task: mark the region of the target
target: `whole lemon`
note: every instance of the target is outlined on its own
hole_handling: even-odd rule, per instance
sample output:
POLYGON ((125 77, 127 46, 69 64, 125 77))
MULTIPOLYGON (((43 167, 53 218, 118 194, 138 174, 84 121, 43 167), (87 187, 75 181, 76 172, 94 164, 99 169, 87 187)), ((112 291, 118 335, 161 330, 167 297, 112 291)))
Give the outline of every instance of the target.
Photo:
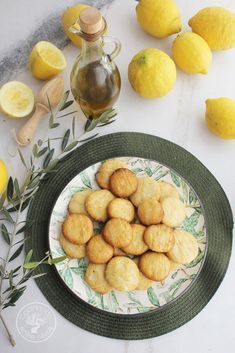
POLYGON ((7 184, 8 177, 7 168, 3 160, 0 160, 0 194, 4 191, 7 184))
POLYGON ((79 4, 76 5, 66 9, 64 12, 61 20, 62 20, 63 27, 66 34, 69 39, 77 46, 81 48, 82 46, 82 38, 77 35, 73 33, 69 32, 69 28, 75 23, 79 16, 81 11, 90 6, 88 5, 79 3, 79 4))
POLYGON ((172 34, 180 32, 182 26, 180 17, 180 13, 178 8, 174 0, 139 0, 136 10, 137 19, 142 28, 148 33, 155 37, 162 38, 172 35, 172 34))
POLYGON ((178 35, 176 39, 174 40, 172 48, 173 58, 178 67, 187 73, 194 74, 200 73, 205 74, 207 73, 212 60, 212 55, 211 50, 206 41, 201 37, 195 33, 189 32, 190 33, 185 33, 178 35))
POLYGON ((205 39, 208 44, 212 50, 223 50, 231 48, 235 46, 235 13, 232 12, 222 7, 208 7, 201 10, 193 17, 189 20, 189 24, 192 29, 192 31, 198 34, 205 39))
POLYGON ((205 117, 207 126, 213 133, 222 138, 227 139, 235 139, 235 100, 227 98, 221 97, 222 98, 210 99, 206 99, 206 112, 205 117))
POLYGON ((176 69, 175 65, 173 61, 167 54, 160 50, 155 48, 148 48, 142 50, 135 55, 132 59, 129 65, 128 70, 128 77, 131 84, 134 90, 142 96, 148 98, 155 98, 163 96, 169 92, 172 88, 176 80, 176 69))

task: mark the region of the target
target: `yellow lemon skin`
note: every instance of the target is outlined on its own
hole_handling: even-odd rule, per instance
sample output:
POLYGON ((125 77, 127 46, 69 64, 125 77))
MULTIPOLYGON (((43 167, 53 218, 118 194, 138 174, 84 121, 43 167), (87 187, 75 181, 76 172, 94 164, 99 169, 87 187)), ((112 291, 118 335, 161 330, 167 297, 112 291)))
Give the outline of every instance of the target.
POLYGON ((185 72, 191 74, 199 74, 197 73, 205 74, 208 72, 212 59, 212 53, 210 48, 205 40, 201 37, 194 33, 190 32, 181 34, 174 40, 172 48, 173 59, 178 67, 185 72))
POLYGON ((69 28, 75 23, 79 16, 81 11, 90 6, 88 5, 79 3, 79 4, 76 5, 66 9, 62 17, 62 22, 64 30, 67 36, 72 42, 74 44, 78 47, 82 48, 82 38, 77 35, 73 33, 69 32, 69 28))
POLYGON ((50 42, 44 41, 40 41, 33 48, 29 57, 29 68, 34 77, 42 80, 46 80, 51 78, 55 76, 66 69, 67 63, 62 51, 50 42))
POLYGON ((179 9, 178 8, 174 0, 139 0, 136 10, 137 20, 142 28, 148 33, 153 36, 160 38, 164 38, 180 31, 182 27, 179 9))
POLYGON ((33 110, 35 101, 33 92, 31 88, 25 84, 19 81, 9 81, 2 86, 0 90, 0 110, 6 115, 11 118, 18 119, 23 118, 29 115, 33 110))
POLYGON ((129 81, 135 91, 142 96, 146 98, 154 98, 161 97, 167 94, 172 88, 176 80, 176 69, 175 65, 173 61, 167 54, 160 50, 155 48, 148 48, 142 50, 135 55, 132 59, 129 65, 128 70, 128 75, 129 81))
POLYGON ((189 20, 189 24, 192 29, 192 31, 200 35, 208 44, 212 50, 224 50, 229 49, 235 46, 235 13, 226 9, 222 7, 208 7, 201 10, 193 17, 189 20))
POLYGON ((235 100, 227 98, 221 97, 222 98, 210 99, 206 99, 206 111, 205 118, 207 126, 213 133, 220 137, 224 139, 235 139, 235 100))
POLYGON ((4 192, 5 189, 7 184, 8 176, 7 168, 3 160, 0 160, 0 193, 1 195, 3 191, 4 192))

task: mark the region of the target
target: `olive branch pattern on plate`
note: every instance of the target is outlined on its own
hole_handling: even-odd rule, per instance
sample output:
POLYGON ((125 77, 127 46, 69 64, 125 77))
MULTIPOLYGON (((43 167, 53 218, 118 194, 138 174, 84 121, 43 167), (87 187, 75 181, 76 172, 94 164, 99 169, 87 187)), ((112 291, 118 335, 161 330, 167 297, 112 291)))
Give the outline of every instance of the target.
MULTIPOLYGON (((133 157, 120 158, 127 164, 129 168, 139 176, 144 176, 148 175, 158 181, 164 181, 174 184, 180 195, 181 200, 187 205, 187 216, 181 228, 193 234, 197 239, 199 246, 199 252, 197 258, 188 265, 183 265, 171 272, 164 282, 156 282, 147 290, 141 291, 123 292, 113 291, 104 295, 94 292, 84 280, 84 275, 88 262, 86 258, 80 259, 66 259, 55 266, 63 282, 80 298, 94 307, 114 313, 123 314, 136 314, 145 312, 156 309, 170 302, 187 290, 194 280, 201 269, 206 250, 207 239, 206 234, 205 220, 200 202, 195 192, 185 180, 172 170, 165 166, 155 161, 133 157)), ((59 242, 59 238, 62 224, 67 214, 67 206, 72 195, 76 192, 86 189, 99 189, 95 179, 95 175, 101 164, 101 162, 91 166, 72 179, 59 196, 52 212, 49 228, 49 246, 54 258, 65 254, 59 242)), ((95 232, 98 233, 103 225, 99 223, 95 223, 95 232)))

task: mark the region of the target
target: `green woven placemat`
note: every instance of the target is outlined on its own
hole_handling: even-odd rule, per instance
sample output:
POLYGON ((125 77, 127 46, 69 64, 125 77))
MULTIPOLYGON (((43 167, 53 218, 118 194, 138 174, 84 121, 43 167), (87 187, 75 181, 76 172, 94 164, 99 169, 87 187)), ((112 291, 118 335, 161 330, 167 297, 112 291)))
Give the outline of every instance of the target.
POLYGON ((43 182, 30 206, 28 214, 28 220, 34 220, 32 228, 25 234, 30 237, 25 250, 33 249, 35 259, 41 259, 48 249, 48 225, 51 212, 57 198, 63 189, 70 180, 84 169, 102 160, 115 157, 130 156, 146 158, 155 160, 172 168, 187 180, 197 193, 202 203, 204 210, 208 240, 208 248, 204 265, 196 281, 185 294, 173 302, 154 311, 136 315, 119 315, 97 309, 82 301, 67 289, 60 279, 54 267, 43 266, 40 271, 47 272, 47 276, 37 279, 36 283, 52 306, 66 318, 78 326, 99 335, 122 339, 143 339, 158 336, 178 328, 198 314, 211 298, 219 286, 226 272, 230 257, 232 245, 232 234, 233 222, 231 209, 225 194, 220 185, 213 176, 197 159, 184 149, 164 139, 150 135, 139 133, 132 133, 124 132, 104 136, 89 142, 80 147, 59 164, 57 172, 43 182))

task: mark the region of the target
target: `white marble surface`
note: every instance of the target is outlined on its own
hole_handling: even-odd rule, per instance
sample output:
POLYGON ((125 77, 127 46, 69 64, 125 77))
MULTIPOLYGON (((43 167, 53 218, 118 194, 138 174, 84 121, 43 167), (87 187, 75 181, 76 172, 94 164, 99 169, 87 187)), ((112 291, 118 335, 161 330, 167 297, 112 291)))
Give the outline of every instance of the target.
MULTIPOLYGON (((120 69, 122 77, 122 91, 117 106, 119 113, 116 123, 102 130, 102 134, 119 131, 139 131, 157 135, 177 143, 195 155, 214 175, 222 185, 235 213, 235 170, 234 165, 235 141, 226 141, 218 139, 207 130, 204 123, 205 99, 209 97, 227 96, 235 99, 235 50, 214 53, 212 66, 207 76, 188 76, 178 71, 178 78, 174 89, 165 97, 158 100, 145 100, 136 95, 132 90, 127 79, 127 66, 133 55, 139 50, 145 47, 158 47, 169 53, 173 37, 163 40, 154 39, 143 32, 136 23, 134 10, 136 3, 132 0, 116 0, 112 6, 104 10, 108 20, 109 34, 119 38, 123 46, 122 51, 116 61, 120 69)), ((33 281, 29 281, 27 290, 15 308, 5 311, 5 317, 17 341, 16 352, 34 353, 55 351, 59 353, 66 351, 72 353, 80 351, 90 353, 98 352, 127 353, 143 353, 164 352, 185 353, 208 352, 219 353, 223 351, 230 353, 234 352, 235 338, 235 288, 234 284, 235 268, 234 256, 232 256, 228 271, 222 284, 208 305, 190 322, 173 332, 154 339, 130 342, 100 337, 82 330, 65 319, 54 310, 57 322, 56 331, 48 341, 35 344, 25 341, 18 333, 15 326, 16 314, 25 304, 34 301, 46 303, 46 300, 33 281)), ((0 4, 0 19, 1 33, 0 56, 19 39, 24 38, 34 27, 40 17, 53 12, 55 7, 61 9, 63 6, 54 0, 28 1, 2 0, 0 4), (30 17, 27 11, 30 5, 30 17)), ((21 178, 23 174, 23 170, 17 157, 13 157, 16 148, 13 142, 10 130, 19 126, 21 122, 11 121, 0 115, 0 158, 6 161, 11 174, 21 178)), ((187 20, 202 7, 212 5, 224 6, 231 9, 235 8, 234 0, 199 0, 195 1, 177 0, 181 9, 184 29, 188 29, 187 20)), ((64 74, 67 88, 69 88, 68 78, 72 63, 79 50, 69 44, 64 50, 68 63, 68 69, 64 74)), ((37 93, 42 84, 36 80, 26 71, 13 78, 29 83, 37 93)), ((7 353, 12 351, 4 332, 0 329, 0 353, 7 353)), ((41 124, 37 137, 47 135, 47 121, 41 124)), ((77 122, 77 134, 81 131, 84 120, 79 112, 77 122)), ((61 132, 65 131, 68 120, 64 120, 61 127, 61 132)), ((0 241, 0 252, 4 251, 4 245, 0 241)))

